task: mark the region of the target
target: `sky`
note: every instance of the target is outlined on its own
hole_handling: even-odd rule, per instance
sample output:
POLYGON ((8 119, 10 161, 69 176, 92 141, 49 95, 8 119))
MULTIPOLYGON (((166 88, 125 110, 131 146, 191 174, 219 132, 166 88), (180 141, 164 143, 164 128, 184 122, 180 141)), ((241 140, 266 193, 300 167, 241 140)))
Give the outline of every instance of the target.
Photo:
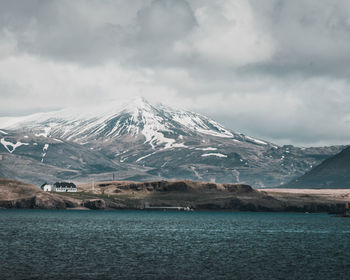
POLYGON ((75 106, 100 106, 113 100, 122 102, 133 97, 143 97, 152 102, 158 102, 201 113, 214 119, 230 129, 282 145, 312 146, 350 144, 350 1, 346 0, 181 0, 73 0, 0 0, 0 116, 17 116, 75 106))

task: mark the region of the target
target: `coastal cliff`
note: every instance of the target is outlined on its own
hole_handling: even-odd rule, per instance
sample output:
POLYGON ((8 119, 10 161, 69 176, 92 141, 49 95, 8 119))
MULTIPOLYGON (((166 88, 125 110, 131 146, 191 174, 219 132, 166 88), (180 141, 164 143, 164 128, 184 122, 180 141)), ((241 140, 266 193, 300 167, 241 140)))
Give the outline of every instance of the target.
POLYGON ((78 193, 50 193, 42 191, 39 187, 14 180, 0 178, 0 208, 27 208, 50 209, 91 209, 95 210, 110 209, 151 209, 155 207, 184 207, 196 210, 258 211, 285 211, 308 212, 331 212, 338 211, 344 208, 344 202, 343 197, 322 196, 318 194, 296 193, 292 194, 280 192, 259 190, 254 189, 248 185, 240 184, 222 184, 184 180, 139 182, 115 181, 78 185, 78 193))
POLYGON ((4 178, 0 178, 0 208, 20 208, 43 209, 61 209, 72 208, 80 206, 80 201, 74 199, 53 194, 42 191, 40 188, 33 185, 14 180, 4 178))

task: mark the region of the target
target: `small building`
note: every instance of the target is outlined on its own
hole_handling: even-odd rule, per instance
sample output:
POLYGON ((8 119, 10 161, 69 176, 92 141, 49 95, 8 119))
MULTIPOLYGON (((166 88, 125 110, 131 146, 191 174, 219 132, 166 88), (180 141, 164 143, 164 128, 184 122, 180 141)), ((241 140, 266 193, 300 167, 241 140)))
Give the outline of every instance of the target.
POLYGON ((48 192, 49 192, 53 191, 53 186, 49 184, 48 185, 46 181, 40 188, 41 188, 41 190, 48 192))
POLYGON ((53 191, 56 192, 77 192, 77 189, 75 184, 71 182, 56 182, 53 186, 53 191))
POLYGON ((77 189, 75 184, 70 182, 57 182, 52 185, 45 182, 41 187, 40 186, 41 190, 48 192, 77 192, 77 189))

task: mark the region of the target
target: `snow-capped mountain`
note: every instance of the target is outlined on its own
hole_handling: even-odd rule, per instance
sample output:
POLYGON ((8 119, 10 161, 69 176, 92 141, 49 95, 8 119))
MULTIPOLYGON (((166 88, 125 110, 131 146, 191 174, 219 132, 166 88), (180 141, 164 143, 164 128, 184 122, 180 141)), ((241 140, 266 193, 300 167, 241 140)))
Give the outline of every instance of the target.
POLYGON ((183 147, 183 137, 201 134, 216 137, 233 139, 233 141, 244 141, 266 146, 267 143, 254 138, 231 132, 216 122, 206 117, 196 113, 174 109, 160 104, 152 105, 142 98, 139 98, 126 105, 113 104, 103 108, 102 110, 95 111, 88 108, 82 110, 78 108, 72 108, 46 113, 35 114, 28 117, 20 118, 8 118, 0 120, 0 127, 6 129, 22 129, 33 133, 40 136, 55 137, 76 142, 82 144, 95 140, 102 139, 117 139, 126 135, 132 136, 136 138, 140 136, 145 138, 144 142, 150 145, 153 149, 160 148, 166 148, 183 147))
MULTIPOLYGON (((281 147, 265 141, 231 131, 207 117, 196 113, 175 109, 160 104, 154 105, 143 99, 138 99, 126 104, 111 103, 107 106, 95 108, 74 108, 17 118, 0 118, 0 129, 5 133, 0 133, 0 148, 14 156, 21 152, 32 148, 21 136, 28 135, 44 141, 55 139, 90 152, 98 153, 106 159, 114 163, 114 170, 100 168, 100 173, 113 172, 120 179, 131 179, 138 180, 168 178, 183 178, 203 180, 214 180, 220 182, 243 182, 258 186, 278 185, 300 175, 322 160, 340 151, 342 147, 314 148, 303 149, 290 146, 281 147), (12 138, 5 134, 11 132, 12 138), (125 173, 125 169, 131 171, 125 173)), ((71 165, 61 164, 59 158, 46 163, 61 168, 78 169, 71 165)), ((66 147, 62 153, 67 157, 72 157, 72 151, 66 147)), ((41 154, 46 153, 43 145, 41 154)), ((89 172, 87 167, 85 175, 89 172)))

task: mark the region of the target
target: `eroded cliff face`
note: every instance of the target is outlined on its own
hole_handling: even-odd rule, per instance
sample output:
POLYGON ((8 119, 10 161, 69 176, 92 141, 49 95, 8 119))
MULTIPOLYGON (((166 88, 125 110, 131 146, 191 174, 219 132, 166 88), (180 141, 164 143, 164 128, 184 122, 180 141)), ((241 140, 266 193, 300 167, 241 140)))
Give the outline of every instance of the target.
POLYGON ((88 199, 83 201, 83 206, 90 209, 95 210, 104 210, 106 207, 106 202, 102 199, 88 199))
POLYGON ((278 211, 313 212, 328 212, 341 211, 344 207, 344 201, 335 197, 325 197, 320 195, 288 194, 259 191, 247 185, 241 184, 220 184, 208 182, 202 182, 187 180, 179 180, 169 181, 164 180, 160 181, 138 182, 115 181, 95 183, 93 187, 90 183, 78 187, 81 193, 92 193, 96 196, 101 196, 105 199, 107 208, 120 209, 144 209, 148 206, 167 206, 188 207, 198 210, 220 210, 243 211, 278 211))
MULTIPOLYGON (((173 192, 193 193, 220 192, 251 193, 258 194, 259 192, 255 191, 251 186, 244 184, 222 184, 216 183, 195 181, 189 180, 161 180, 159 181, 139 182, 117 181, 97 183, 96 192, 111 193, 117 193, 135 191, 140 193, 145 192, 149 193, 154 192, 173 192)), ((88 190, 90 186, 89 184, 85 184, 80 186, 82 190, 88 190)))

